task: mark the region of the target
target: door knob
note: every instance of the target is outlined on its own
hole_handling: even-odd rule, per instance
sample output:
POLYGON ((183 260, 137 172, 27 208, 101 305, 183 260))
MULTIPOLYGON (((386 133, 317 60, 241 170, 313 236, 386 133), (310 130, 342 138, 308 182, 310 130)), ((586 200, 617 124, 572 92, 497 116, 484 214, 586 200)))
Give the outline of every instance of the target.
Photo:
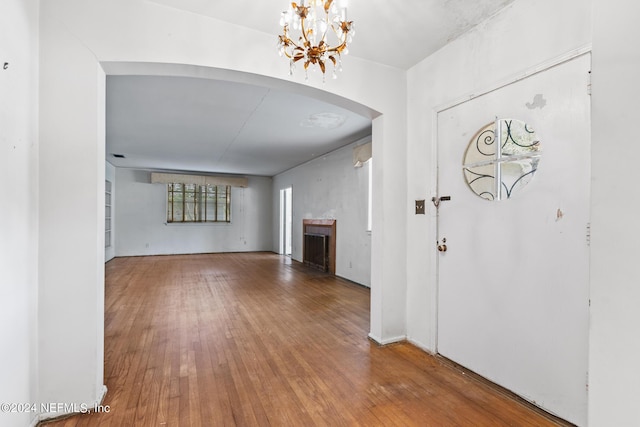
POLYGON ((442 252, 446 252, 447 251, 446 238, 443 238, 442 240, 442 244, 439 243, 441 242, 437 242, 437 245, 438 251, 442 252))
POLYGON ((441 201, 450 201, 452 197, 448 196, 442 196, 440 197, 433 197, 432 200, 433 203, 436 208, 438 208, 441 201))

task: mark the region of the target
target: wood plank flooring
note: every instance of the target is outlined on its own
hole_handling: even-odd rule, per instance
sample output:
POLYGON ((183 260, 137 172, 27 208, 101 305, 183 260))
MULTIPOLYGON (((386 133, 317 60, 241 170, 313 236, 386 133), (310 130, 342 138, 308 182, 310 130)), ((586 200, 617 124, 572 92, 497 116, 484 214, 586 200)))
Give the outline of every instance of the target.
POLYGON ((105 382, 109 390, 102 405, 109 405, 109 413, 89 413, 43 423, 46 427, 97 426, 519 426, 546 426, 560 423, 407 343, 381 347, 367 339, 369 328, 369 289, 313 270, 272 253, 247 253, 117 258, 106 264, 105 359, 105 382))

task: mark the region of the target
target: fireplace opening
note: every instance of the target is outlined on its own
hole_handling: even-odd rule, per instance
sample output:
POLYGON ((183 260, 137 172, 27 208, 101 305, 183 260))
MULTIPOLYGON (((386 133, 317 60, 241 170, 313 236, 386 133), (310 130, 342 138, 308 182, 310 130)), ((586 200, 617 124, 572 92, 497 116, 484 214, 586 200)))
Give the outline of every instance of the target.
POLYGON ((336 220, 321 220, 305 219, 303 222, 303 263, 311 267, 333 274, 335 274, 336 234, 336 220))

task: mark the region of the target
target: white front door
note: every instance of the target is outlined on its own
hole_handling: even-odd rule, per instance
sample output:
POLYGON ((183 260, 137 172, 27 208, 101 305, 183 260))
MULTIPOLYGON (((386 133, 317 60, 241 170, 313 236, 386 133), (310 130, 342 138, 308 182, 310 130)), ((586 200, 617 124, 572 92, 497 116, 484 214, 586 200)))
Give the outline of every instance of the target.
POLYGON ((438 113, 438 190, 440 196, 450 196, 451 200, 440 202, 438 210, 438 237, 441 251, 438 256, 438 352, 443 355, 573 423, 585 426, 587 417, 587 372, 589 299, 588 284, 589 252, 588 245, 590 158, 590 102, 588 94, 590 55, 583 55, 438 113), (486 153, 464 157, 473 137, 472 149, 486 153), (539 150, 521 149, 539 140, 539 150), (479 136, 475 133, 489 124, 489 131, 479 136), (525 139, 532 129, 537 139, 525 139), (493 123, 502 128, 496 136, 493 123))

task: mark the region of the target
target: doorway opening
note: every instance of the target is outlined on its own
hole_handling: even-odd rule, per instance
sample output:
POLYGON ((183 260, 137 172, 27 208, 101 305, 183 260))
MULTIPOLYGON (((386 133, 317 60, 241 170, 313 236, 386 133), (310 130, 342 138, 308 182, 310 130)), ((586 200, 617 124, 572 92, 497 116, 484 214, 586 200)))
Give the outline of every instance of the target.
POLYGON ((292 187, 288 187, 280 190, 280 222, 279 254, 287 256, 291 256, 292 252, 292 187))

